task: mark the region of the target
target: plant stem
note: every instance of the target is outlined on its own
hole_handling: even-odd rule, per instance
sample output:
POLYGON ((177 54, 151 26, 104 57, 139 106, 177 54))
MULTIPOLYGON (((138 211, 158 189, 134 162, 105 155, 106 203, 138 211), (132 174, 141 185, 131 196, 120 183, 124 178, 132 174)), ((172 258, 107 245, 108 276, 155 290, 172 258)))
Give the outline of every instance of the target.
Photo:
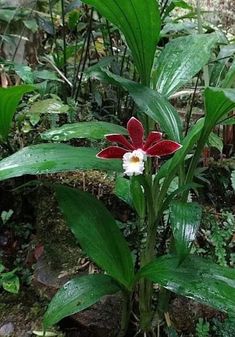
POLYGON ((83 76, 86 65, 86 63, 89 58, 89 51, 92 34, 92 30, 93 16, 93 8, 91 8, 89 22, 87 33, 87 43, 85 53, 85 55, 81 71, 81 73, 78 86, 76 92, 75 96, 75 100, 77 100, 79 95, 80 90, 82 83, 83 76))
MULTIPOLYGON (((146 169, 146 174, 145 179, 147 183, 148 188, 145 190, 147 202, 147 212, 146 229, 147 233, 145 245, 141 251, 140 262, 140 268, 152 261, 155 255, 155 244, 157 227, 155 225, 155 219, 153 203, 152 175, 152 170, 149 164, 146 169)), ((139 300, 140 320, 140 326, 143 331, 150 331, 153 314, 152 309, 152 298, 153 286, 151 281, 145 279, 141 279, 139 285, 139 292, 140 296, 139 300)))
POLYGON ((120 330, 118 336, 119 337, 123 337, 125 336, 127 331, 128 325, 130 319, 131 309, 131 300, 130 293, 126 291, 123 291, 123 303, 122 308, 121 325, 120 330))
POLYGON ((67 76, 67 64, 66 47, 66 35, 65 18, 65 13, 64 0, 61 0, 62 16, 63 32, 62 37, 63 35, 63 60, 64 66, 63 64, 64 74, 66 78, 67 76))
POLYGON ((189 110, 187 114, 186 113, 186 117, 185 124, 186 124, 185 131, 185 136, 187 136, 189 130, 191 117, 192 117, 192 113, 195 100, 197 90, 198 86, 199 79, 199 75, 198 74, 192 97, 189 110))
POLYGON ((201 154, 207 140, 211 130, 205 130, 201 135, 197 144, 197 147, 193 157, 190 163, 190 164, 185 181, 185 185, 186 184, 192 181, 196 167, 197 167, 201 154))
POLYGON ((112 38, 110 30, 109 22, 110 21, 106 20, 106 24, 109 40, 109 47, 111 55, 114 55, 113 51, 113 47, 112 38))
MULTIPOLYGON (((198 28, 198 32, 199 34, 203 34, 202 16, 201 13, 201 5, 200 0, 197 0, 197 12, 198 28)), ((209 85, 209 69, 208 65, 205 65, 203 68, 203 75, 205 87, 208 87, 209 85)))

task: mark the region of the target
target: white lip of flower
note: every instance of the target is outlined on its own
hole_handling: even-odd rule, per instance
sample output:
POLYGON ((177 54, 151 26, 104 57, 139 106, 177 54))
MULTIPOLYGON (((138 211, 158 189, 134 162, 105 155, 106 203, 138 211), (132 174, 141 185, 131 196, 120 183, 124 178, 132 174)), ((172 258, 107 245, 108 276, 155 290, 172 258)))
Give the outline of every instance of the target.
POLYGON ((124 174, 128 176, 139 175, 143 174, 144 169, 144 165, 147 157, 144 151, 140 149, 136 150, 135 150, 132 152, 125 153, 123 157, 123 164, 124 174))

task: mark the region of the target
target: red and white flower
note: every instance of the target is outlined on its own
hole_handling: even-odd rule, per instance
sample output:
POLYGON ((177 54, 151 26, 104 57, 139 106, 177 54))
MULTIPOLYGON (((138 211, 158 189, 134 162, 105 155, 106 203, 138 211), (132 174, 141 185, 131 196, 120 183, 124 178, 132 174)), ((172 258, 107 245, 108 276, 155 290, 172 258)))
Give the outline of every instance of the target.
POLYGON ((123 159, 123 167, 125 171, 124 173, 129 176, 142 174, 144 170, 144 163, 147 157, 147 156, 160 158, 160 157, 172 154, 178 150, 182 146, 176 142, 169 140, 162 140, 162 133, 155 131, 150 132, 146 140, 144 140, 144 129, 142 124, 139 120, 133 117, 127 122, 127 128, 129 135, 130 141, 125 136, 118 134, 109 134, 105 136, 108 141, 117 143, 122 146, 110 146, 99 152, 97 155, 98 158, 107 159, 123 159))

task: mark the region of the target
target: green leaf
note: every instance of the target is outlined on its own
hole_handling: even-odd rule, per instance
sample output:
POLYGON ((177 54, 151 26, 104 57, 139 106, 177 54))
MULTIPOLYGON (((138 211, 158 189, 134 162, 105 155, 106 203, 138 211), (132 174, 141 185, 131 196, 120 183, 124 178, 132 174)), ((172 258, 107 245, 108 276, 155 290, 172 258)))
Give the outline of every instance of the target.
POLYGON ((31 107, 29 111, 30 113, 41 114, 54 114, 67 113, 69 108, 68 105, 63 104, 63 102, 56 98, 48 98, 50 99, 46 99, 35 102, 31 105, 31 107))
POLYGON ((36 33, 38 29, 38 25, 36 20, 34 19, 30 19, 32 20, 24 20, 23 22, 26 27, 27 28, 33 32, 34 33, 36 33))
POLYGON ((82 6, 82 2, 79 0, 74 0, 68 4, 65 10, 65 12, 66 14, 72 11, 76 10, 82 6))
POLYGON ((201 218, 202 214, 202 210, 200 206, 196 203, 187 203, 176 201, 171 204, 170 209, 170 221, 175 241, 175 245, 178 256, 181 262, 189 253, 192 244, 196 237, 197 232, 200 225, 201 218))
MULTIPOLYGON (((194 22, 188 21, 190 22, 184 21, 182 22, 172 22, 166 23, 163 27, 161 31, 161 36, 163 37, 169 34, 169 36, 172 32, 174 33, 178 32, 190 34, 192 35, 192 33, 195 29, 197 26, 198 25, 194 22)), ((155 67, 152 73, 154 88, 156 84, 155 78, 157 70, 155 67)))
POLYGON ((205 103, 206 109, 205 124, 206 132, 210 132, 216 124, 230 112, 235 106, 235 89, 210 88, 205 89, 205 103))
POLYGON ((232 172, 231 177, 231 181, 234 192, 235 190, 235 170, 233 171, 232 172))
POLYGON ((178 167, 185 159, 187 155, 192 149, 193 147, 196 143, 199 138, 203 128, 204 124, 204 118, 201 118, 201 119, 197 121, 195 125, 192 127, 187 135, 184 139, 182 143, 182 148, 181 148, 175 153, 173 157, 164 164, 161 167, 155 178, 158 181, 174 171, 176 171, 178 167))
POLYGON ((14 213, 15 212, 11 209, 7 211, 2 211, 1 215, 1 219, 4 225, 5 224, 6 224, 12 216, 14 213))
POLYGON ((77 10, 73 10, 68 13, 68 26, 70 30, 74 30, 76 29, 78 24, 80 20, 81 14, 81 12, 77 10))
POLYGON ((221 153, 222 153, 224 144, 223 143, 223 142, 222 138, 218 136, 218 135, 213 132, 211 132, 208 139, 208 142, 207 142, 210 147, 214 147, 215 148, 221 153))
POLYGON ((14 66, 16 74, 20 77, 21 80, 27 84, 33 84, 34 82, 34 76, 32 70, 33 69, 28 66, 23 64, 15 64, 14 66))
POLYGON ((156 72, 154 76, 156 76, 156 83, 154 83, 154 87, 161 93, 167 96, 169 96, 174 93, 185 84, 201 70, 204 65, 208 62, 210 57, 212 48, 214 47, 217 41, 217 38, 215 34, 211 34, 205 35, 196 34, 177 38, 168 43, 161 53, 156 64, 156 72))
POLYGON ((60 81, 60 80, 55 72, 46 70, 41 70, 39 71, 34 71, 34 74, 35 78, 41 79, 43 80, 47 80, 60 81))
POLYGON ((222 87, 225 88, 232 88, 230 87, 234 88, 235 86, 235 60, 234 60, 231 66, 227 72, 224 79, 222 83, 222 87))
POLYGON ((11 293, 17 294, 19 292, 20 284, 19 277, 11 272, 10 272, 2 275, 2 285, 3 289, 11 293))
POLYGON ((195 256, 190 256, 179 266, 178 257, 165 255, 159 258, 147 265, 140 271, 139 276, 147 278, 176 293, 190 298, 202 303, 213 307, 225 312, 234 313, 235 293, 235 270, 230 268, 222 267, 206 259, 195 256))
POLYGON ((114 133, 127 135, 127 131, 125 128, 118 125, 106 122, 97 122, 94 121, 90 122, 83 122, 70 124, 66 124, 61 127, 49 130, 41 134, 41 138, 45 140, 62 141, 66 141, 70 140, 74 138, 82 138, 95 139, 100 140, 98 139, 103 139, 106 134, 114 133))
POLYGON ((193 7, 186 2, 182 0, 174 0, 172 1, 175 7, 186 9, 191 10, 193 10, 193 7))
POLYGON ((148 85, 154 57, 157 43, 159 38, 160 28, 160 15, 157 2, 156 0, 147 0, 143 1, 135 0, 83 0, 84 3, 94 6, 100 13, 102 15, 108 19, 122 31, 126 39, 128 45, 131 50, 135 64, 139 72, 142 83, 148 85))
POLYGON ((182 128, 181 121, 177 112, 174 108, 165 97, 153 90, 147 87, 114 74, 109 71, 105 69, 96 67, 91 69, 88 73, 88 75, 102 81, 106 81, 111 84, 120 86, 127 90, 135 102, 142 112, 146 114, 160 125, 161 130, 165 132, 168 136, 171 139, 179 142, 182 128))
POLYGON ((92 260, 93 260, 110 275, 129 289, 131 288, 134 275, 134 269, 131 254, 126 242, 119 229, 113 217, 100 201, 90 194, 85 192, 62 186, 56 186, 56 196, 60 207, 70 228, 83 249, 92 260))
POLYGON ((3 180, 28 174, 34 175, 41 174, 45 174, 68 171, 95 169, 109 171, 122 171, 121 162, 118 160, 104 160, 96 158, 96 154, 100 151, 98 149, 94 149, 82 147, 81 148, 57 143, 59 144, 40 144, 26 147, 12 155, 0 161, 0 181, 3 180))
POLYGON ((133 203, 130 190, 130 180, 120 176, 116 178, 115 184, 115 188, 114 192, 117 197, 126 203, 130 206, 133 207, 133 203))
POLYGON ((26 114, 30 117, 30 122, 34 125, 36 125, 40 119, 40 115, 45 114, 56 114, 67 113, 69 109, 68 105, 63 104, 63 102, 58 99, 54 98, 48 98, 50 99, 41 100, 33 103, 30 108, 28 113, 26 114))
POLYGON ((234 125, 235 123, 235 119, 234 115, 230 117, 229 117, 224 120, 219 122, 219 124, 224 125, 234 125))
POLYGON ((18 86, 6 88, 0 88, 0 141, 2 137, 2 140, 6 139, 10 130, 12 120, 15 113, 18 105, 22 97, 25 93, 33 91, 36 88, 30 85, 20 85, 22 86, 18 86))
POLYGON ((66 283, 56 294, 51 301, 47 310, 44 316, 43 324, 45 329, 53 325, 58 322, 65 317, 66 317, 81 311, 89 307, 100 300, 103 296, 113 294, 119 291, 120 288, 116 282, 110 277, 106 275, 98 274, 94 274, 92 275, 87 275, 75 278, 66 283))
POLYGON ((142 186, 138 176, 133 176, 132 178, 131 176, 130 186, 130 190, 132 198, 133 205, 138 215, 141 219, 144 219, 145 217, 146 204, 144 190, 143 186, 142 186))
POLYGON ((0 20, 2 21, 6 21, 4 22, 10 23, 14 17, 16 13, 16 10, 14 9, 0 9, 0 20))
MULTIPOLYGON (((0 262, 0 273, 2 273, 5 269, 4 265, 0 262)), ((1 276, 0 275, 0 277, 1 277, 1 276)))

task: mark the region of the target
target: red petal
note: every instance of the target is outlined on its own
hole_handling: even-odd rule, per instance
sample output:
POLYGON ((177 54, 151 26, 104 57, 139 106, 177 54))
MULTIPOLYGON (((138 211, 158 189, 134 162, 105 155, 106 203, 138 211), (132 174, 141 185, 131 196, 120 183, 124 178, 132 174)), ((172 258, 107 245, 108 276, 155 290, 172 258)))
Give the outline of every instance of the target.
POLYGON ((154 132, 150 132, 148 136, 144 145, 143 150, 146 150, 147 149, 155 143, 160 141, 162 138, 162 134, 161 132, 153 131, 154 132))
POLYGON ((173 153, 179 149, 180 147, 181 149, 181 145, 173 141, 169 140, 165 140, 159 142, 148 149, 147 148, 146 154, 151 156, 155 156, 159 157, 169 155, 173 153))
POLYGON ((123 135, 117 134, 109 134, 105 136, 107 140, 111 141, 109 142, 114 142, 118 143, 122 145, 128 149, 132 151, 136 149, 130 144, 130 143, 123 135))
POLYGON ((96 157, 104 159, 122 159, 123 155, 129 151, 123 148, 115 146, 110 146, 99 152, 96 156, 96 157))
POLYGON ((127 127, 130 137, 135 148, 136 149, 142 148, 143 147, 143 143, 144 129, 142 124, 139 120, 134 117, 133 117, 128 121, 127 126, 127 127))

